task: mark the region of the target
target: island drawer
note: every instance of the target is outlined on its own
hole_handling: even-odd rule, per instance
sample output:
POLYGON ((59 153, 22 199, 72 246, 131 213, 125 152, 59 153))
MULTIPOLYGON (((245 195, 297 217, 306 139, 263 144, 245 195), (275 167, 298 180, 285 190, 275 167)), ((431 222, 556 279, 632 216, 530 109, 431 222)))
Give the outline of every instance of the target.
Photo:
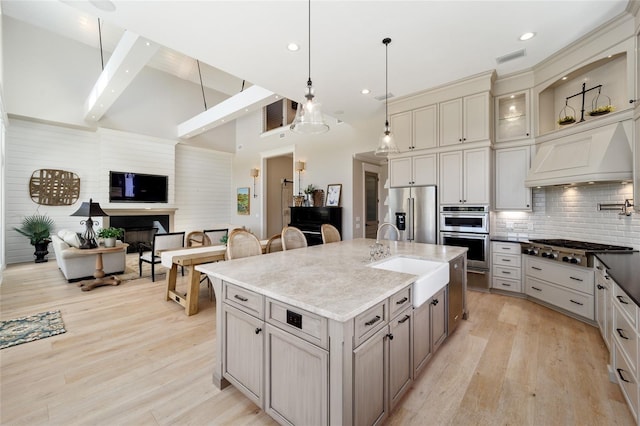
POLYGON ((328 322, 326 318, 320 316, 304 310, 273 299, 266 298, 266 322, 267 322, 285 331, 309 342, 322 348, 328 349, 328 322))
POLYGON ((408 287, 398 292, 390 297, 390 313, 389 317, 393 318, 399 313, 406 308, 412 304, 411 286, 408 287))
POLYGON ((357 347, 358 345, 366 340, 378 330, 388 323, 388 315, 389 309, 387 301, 385 301, 378 304, 364 312, 356 316, 354 323, 354 347, 357 347))
POLYGON ((252 291, 245 289, 229 283, 225 282, 223 294, 223 302, 227 303, 243 311, 260 319, 264 319, 264 297, 261 295, 252 291))

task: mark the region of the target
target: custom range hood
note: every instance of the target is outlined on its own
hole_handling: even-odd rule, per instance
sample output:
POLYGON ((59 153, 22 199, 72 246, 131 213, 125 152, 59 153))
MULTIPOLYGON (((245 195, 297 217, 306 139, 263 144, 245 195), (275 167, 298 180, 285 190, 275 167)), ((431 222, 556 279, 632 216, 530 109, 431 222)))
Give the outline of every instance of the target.
POLYGON ((526 187, 535 187, 561 185, 574 185, 599 182, 632 181, 632 155, 630 142, 632 127, 631 120, 625 120, 567 135, 547 140, 543 137, 543 141, 539 146, 525 182, 526 187))

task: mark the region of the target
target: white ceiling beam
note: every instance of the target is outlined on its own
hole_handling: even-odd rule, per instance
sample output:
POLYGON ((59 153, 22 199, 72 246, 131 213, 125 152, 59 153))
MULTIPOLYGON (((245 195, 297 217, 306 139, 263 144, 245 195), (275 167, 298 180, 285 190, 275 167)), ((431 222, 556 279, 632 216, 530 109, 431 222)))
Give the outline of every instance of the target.
POLYGON ((137 75, 157 52, 160 46, 130 31, 125 31, 85 102, 85 120, 92 121, 98 121, 113 104, 137 75))
POLYGON ((258 86, 254 85, 212 107, 205 111, 178 125, 177 129, 178 137, 187 139, 195 136, 219 126, 227 123, 243 115, 261 108, 279 99, 279 96, 268 90, 258 86))

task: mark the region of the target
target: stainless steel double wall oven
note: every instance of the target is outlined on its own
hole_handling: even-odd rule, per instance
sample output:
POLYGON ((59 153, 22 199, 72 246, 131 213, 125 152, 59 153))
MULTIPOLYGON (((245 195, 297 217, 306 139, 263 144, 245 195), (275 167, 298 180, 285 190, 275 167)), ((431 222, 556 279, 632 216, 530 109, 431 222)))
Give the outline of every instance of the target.
POLYGON ((440 206, 440 244, 453 246, 468 247, 467 258, 467 283, 468 287, 485 290, 489 289, 490 278, 489 269, 490 249, 489 226, 489 206, 440 206))

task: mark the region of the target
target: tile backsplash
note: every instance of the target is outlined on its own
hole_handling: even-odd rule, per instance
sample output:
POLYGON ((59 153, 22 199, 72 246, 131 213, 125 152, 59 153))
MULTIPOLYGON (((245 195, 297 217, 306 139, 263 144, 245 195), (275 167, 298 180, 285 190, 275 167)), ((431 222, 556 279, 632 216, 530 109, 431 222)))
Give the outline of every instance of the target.
POLYGON ((491 212, 491 234, 500 236, 538 238, 562 238, 626 246, 640 249, 640 213, 633 212, 630 216, 620 215, 618 211, 599 211, 598 204, 617 204, 633 198, 633 186, 629 184, 598 184, 578 187, 550 187, 533 189, 533 212, 491 212))

